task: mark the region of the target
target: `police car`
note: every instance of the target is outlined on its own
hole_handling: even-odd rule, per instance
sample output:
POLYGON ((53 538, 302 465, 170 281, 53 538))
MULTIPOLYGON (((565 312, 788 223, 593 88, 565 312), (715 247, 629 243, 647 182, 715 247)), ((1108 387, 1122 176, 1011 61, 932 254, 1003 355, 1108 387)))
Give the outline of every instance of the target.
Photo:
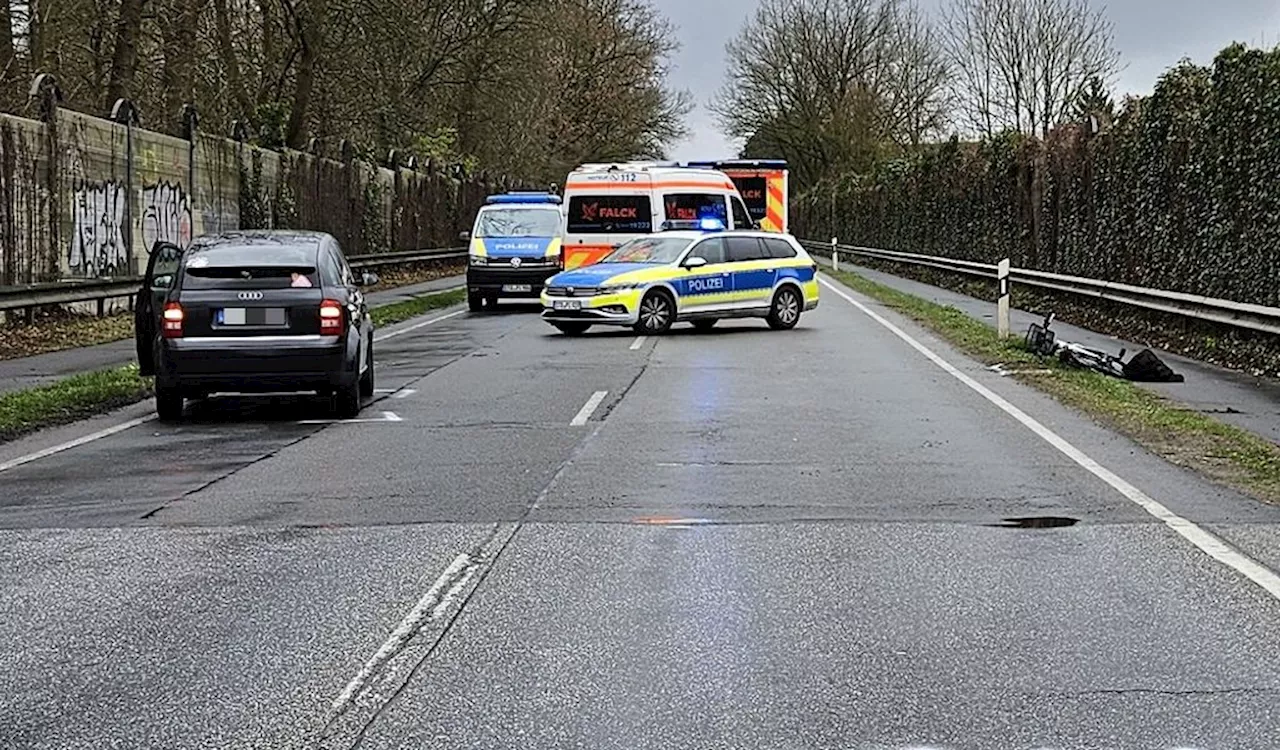
POLYGON ((563 219, 560 195, 525 191, 489 196, 477 214, 472 231, 461 233, 460 237, 470 245, 467 275, 468 304, 472 311, 479 311, 484 304, 493 309, 500 298, 518 298, 537 299, 547 278, 563 269, 562 234, 563 219))
POLYGON ((664 333, 675 322, 691 322, 696 329, 707 330, 724 318, 763 317, 772 329, 793 329, 802 313, 818 305, 817 265, 791 235, 760 231, 725 231, 720 222, 705 220, 690 223, 697 229, 680 227, 628 241, 596 263, 557 274, 549 279, 541 298, 544 319, 567 335, 581 335, 593 325, 630 326, 642 334, 664 333))

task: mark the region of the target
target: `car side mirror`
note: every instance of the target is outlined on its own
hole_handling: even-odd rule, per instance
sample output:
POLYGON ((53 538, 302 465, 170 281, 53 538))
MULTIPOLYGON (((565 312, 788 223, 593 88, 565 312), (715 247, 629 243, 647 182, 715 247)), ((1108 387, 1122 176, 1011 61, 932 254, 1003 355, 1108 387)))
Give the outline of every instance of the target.
POLYGON ((380 280, 376 273, 366 271, 362 273, 361 277, 358 280, 357 286, 372 286, 378 284, 380 280))
POLYGON ((463 231, 459 232, 458 236, 461 241, 465 242, 470 240, 470 231, 463 231))
POLYGON ((702 267, 707 265, 707 261, 701 257, 694 256, 686 259, 683 264, 685 268, 690 270, 702 267))

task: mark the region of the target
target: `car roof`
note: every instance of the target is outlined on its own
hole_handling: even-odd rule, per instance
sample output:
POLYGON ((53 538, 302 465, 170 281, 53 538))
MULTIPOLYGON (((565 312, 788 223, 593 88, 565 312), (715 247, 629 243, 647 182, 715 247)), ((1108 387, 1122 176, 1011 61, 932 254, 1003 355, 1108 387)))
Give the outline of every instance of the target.
POLYGON ((327 239, 332 239, 332 235, 324 232, 286 229, 288 230, 239 230, 200 236, 193 240, 192 247, 207 249, 230 246, 239 247, 287 245, 297 247, 317 247, 327 239))
POLYGON ((790 235, 760 230, 734 229, 736 230, 711 231, 687 230, 674 230, 659 232, 649 236, 672 237, 679 239, 686 239, 690 241, 712 237, 753 237, 765 239, 774 238, 787 240, 790 235))

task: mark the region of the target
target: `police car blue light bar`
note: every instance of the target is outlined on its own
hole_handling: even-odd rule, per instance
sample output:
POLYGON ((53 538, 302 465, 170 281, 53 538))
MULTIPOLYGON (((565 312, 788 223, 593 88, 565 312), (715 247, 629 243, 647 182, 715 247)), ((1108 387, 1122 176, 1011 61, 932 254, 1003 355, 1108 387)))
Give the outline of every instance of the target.
POLYGON ((552 193, 538 192, 511 192, 511 193, 489 196, 487 200, 488 204, 560 204, 562 200, 561 196, 552 193))
POLYGON ((723 221, 717 218, 706 217, 698 220, 667 220, 660 225, 660 231, 723 231, 727 228, 723 221))

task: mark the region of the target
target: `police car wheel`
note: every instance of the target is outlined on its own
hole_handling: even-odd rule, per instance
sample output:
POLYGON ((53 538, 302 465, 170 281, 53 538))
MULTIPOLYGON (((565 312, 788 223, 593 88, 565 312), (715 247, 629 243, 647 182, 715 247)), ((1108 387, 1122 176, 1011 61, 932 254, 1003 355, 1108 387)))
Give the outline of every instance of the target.
POLYGON ((798 322, 802 306, 799 296, 793 288, 784 287, 775 294, 767 320, 770 327, 776 330, 787 330, 795 327, 798 322))
POLYGON ((717 319, 700 319, 692 321, 693 327, 698 331, 707 331, 713 328, 719 320, 717 319))
POLYGON ((583 334, 590 328, 590 324, 586 323, 569 323, 557 323, 553 325, 566 335, 573 336, 578 336, 583 334))
POLYGON ((477 293, 469 292, 467 298, 469 310, 472 312, 478 312, 482 310, 482 306, 483 298, 477 293))
POLYGON ((663 333, 669 329, 674 319, 674 305, 669 295, 665 293, 655 291, 649 293, 641 302, 638 314, 638 320, 635 326, 635 330, 648 334, 663 333))

